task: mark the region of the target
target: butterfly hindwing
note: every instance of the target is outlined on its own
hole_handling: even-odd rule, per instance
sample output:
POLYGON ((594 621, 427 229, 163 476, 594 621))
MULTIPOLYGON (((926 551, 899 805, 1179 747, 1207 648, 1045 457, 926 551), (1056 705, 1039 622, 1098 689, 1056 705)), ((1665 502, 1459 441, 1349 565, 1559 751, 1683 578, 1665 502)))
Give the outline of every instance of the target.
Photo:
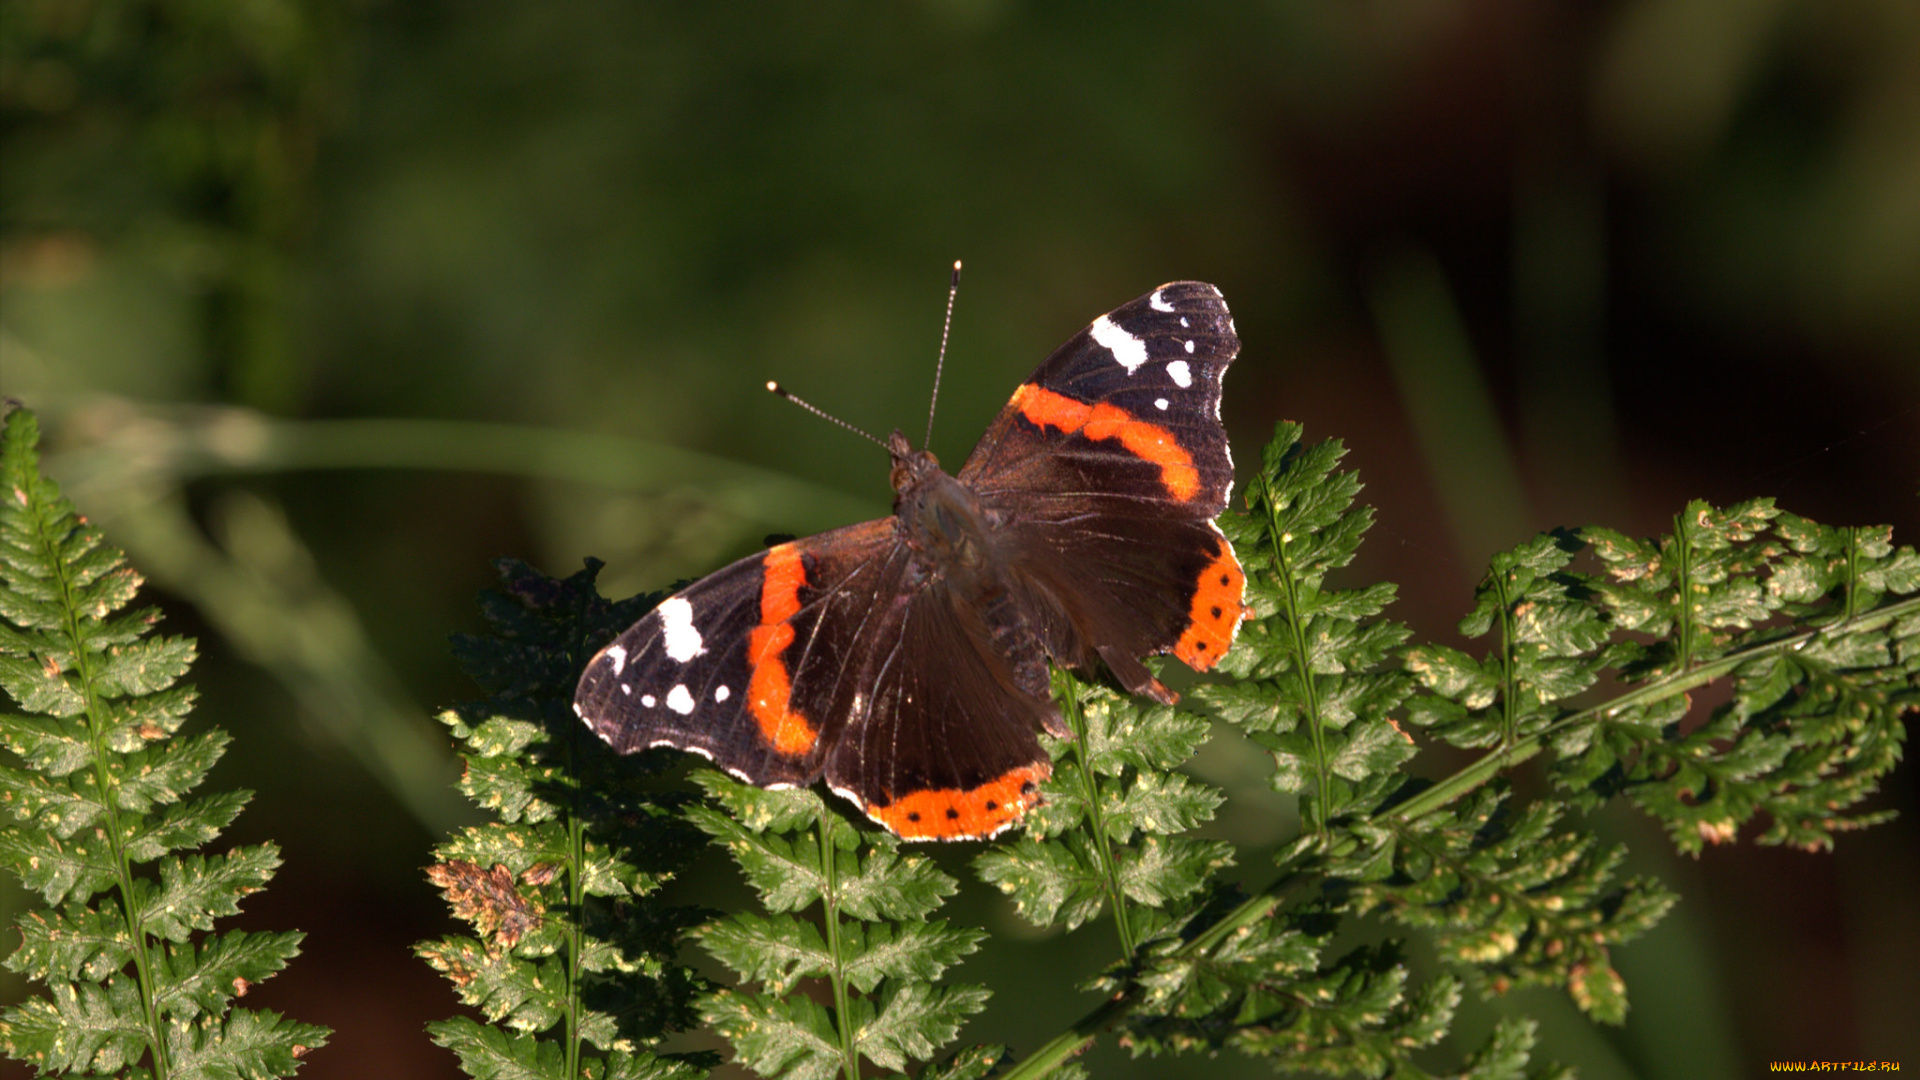
POLYGON ((905 839, 965 839, 992 836, 1011 824, 1039 800, 1038 785, 1050 775, 1051 763, 1036 735, 1036 726, 1060 727, 1051 698, 1015 687, 1004 659, 993 654, 981 611, 938 580, 904 595, 900 624, 860 642, 851 660, 870 696, 840 737, 825 766, 828 783, 837 792, 859 803, 868 815, 905 839))

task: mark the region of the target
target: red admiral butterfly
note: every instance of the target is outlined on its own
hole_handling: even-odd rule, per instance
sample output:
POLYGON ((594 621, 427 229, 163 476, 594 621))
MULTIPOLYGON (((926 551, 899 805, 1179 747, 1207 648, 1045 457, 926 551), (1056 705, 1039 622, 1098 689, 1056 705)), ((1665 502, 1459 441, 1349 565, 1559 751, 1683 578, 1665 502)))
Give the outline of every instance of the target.
POLYGON ((971 839, 997 835, 1035 805, 1051 767, 1035 730, 1070 736, 1049 693, 1049 661, 1087 671, 1102 662, 1128 691, 1171 704, 1177 697, 1150 674, 1139 658, 1170 651, 1196 671, 1208 670, 1230 646, 1243 614, 1243 571, 1214 519, 1226 506, 1233 469, 1219 414, 1222 375, 1239 350, 1233 321, 1217 288, 1175 281, 1101 316, 1049 356, 1016 392, 955 477, 896 430, 888 441, 895 516, 783 543, 717 571, 660 604, 592 658, 578 684, 574 709, 595 732, 622 754, 664 745, 700 754, 746 782, 770 788, 809 784, 819 778, 902 839, 971 839))

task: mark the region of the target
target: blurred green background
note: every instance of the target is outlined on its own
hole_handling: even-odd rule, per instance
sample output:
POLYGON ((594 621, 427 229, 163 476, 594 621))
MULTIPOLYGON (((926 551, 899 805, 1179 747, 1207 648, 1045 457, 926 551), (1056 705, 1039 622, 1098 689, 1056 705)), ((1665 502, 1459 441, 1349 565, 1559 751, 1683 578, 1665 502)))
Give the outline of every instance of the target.
MULTIPOLYGON (((49 469, 150 577, 171 631, 200 637, 201 718, 238 736, 211 785, 259 790, 232 839, 281 843, 288 864, 243 922, 309 931, 305 955, 252 1001, 337 1029, 302 1077, 454 1077, 420 1026, 458 1007, 407 946, 453 926, 420 872, 436 837, 473 816, 448 788, 456 770, 432 710, 474 695, 448 657, 447 634, 478 629, 473 599, 506 553, 562 574, 599 555, 610 594, 660 587, 755 549, 766 532, 802 533, 886 512, 885 458, 761 389, 770 377, 865 428, 921 430, 950 260, 967 261, 933 448, 955 466, 1021 376, 1089 318, 1166 280, 1199 277, 1223 288, 1245 340, 1223 411, 1244 462, 1281 417, 1347 443, 1380 517, 1353 579, 1400 581, 1399 618, 1448 641, 1488 555, 1550 525, 1596 523, 1655 534, 1686 499, 1764 496, 1831 524, 1891 522, 1907 544, 1920 538, 1920 15, 1912 0, 1700 0, 1036 5, 987 0, 788 6, 271 0, 6 0, 0 10, 0 391, 42 412, 49 469)), ((1655 936, 1620 952, 1635 1008, 1624 1030, 1595 1031, 1551 993, 1471 1008, 1461 1032, 1484 1031, 1496 1007, 1542 1015, 1550 1054, 1594 1077, 1752 1076, 1771 1058, 1920 1061, 1920 858, 1911 767, 1879 799, 1909 815, 1822 855, 1736 847, 1683 863, 1628 813, 1598 823, 1685 897, 1655 936)), ((1093 1004, 1069 985, 1113 957, 1110 933, 1035 939, 996 898, 969 886, 953 909, 997 936, 955 974, 998 989, 964 1038, 1032 1048, 1093 1004)), ((1216 830, 1246 845, 1249 878, 1292 819, 1244 751, 1214 745, 1194 768, 1234 796, 1216 830)), ((1109 1045, 1087 1059, 1101 1077, 1266 1075, 1241 1060, 1132 1062, 1109 1045)), ((713 903, 732 874, 716 861, 682 895, 713 903)), ((963 878, 967 849, 938 853, 963 878)))

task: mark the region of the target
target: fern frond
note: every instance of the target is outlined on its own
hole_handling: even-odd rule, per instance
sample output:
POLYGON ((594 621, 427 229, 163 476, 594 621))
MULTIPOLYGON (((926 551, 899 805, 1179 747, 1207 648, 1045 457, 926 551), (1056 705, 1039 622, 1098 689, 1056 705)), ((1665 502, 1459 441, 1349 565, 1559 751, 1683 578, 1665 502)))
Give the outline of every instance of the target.
POLYGON ((1412 691, 1407 675, 1384 664, 1410 633, 1403 625, 1380 617, 1396 591, 1386 583, 1352 591, 1327 588, 1326 574, 1351 562, 1372 520, 1372 509, 1354 504, 1361 485, 1352 473, 1335 468, 1346 451, 1337 441, 1302 447, 1298 424, 1280 424, 1264 452, 1261 474, 1247 488, 1245 512, 1230 511, 1220 520, 1246 567, 1252 613, 1239 641, 1220 666, 1237 680, 1199 688, 1195 696, 1274 755, 1274 789, 1302 797, 1302 818, 1322 830, 1336 817, 1374 809, 1401 780, 1397 769, 1415 755, 1411 739, 1389 715, 1412 691))
MULTIPOLYGON (((713 770, 703 770, 695 776, 716 804, 689 808, 687 816, 733 857, 769 914, 738 913, 714 920, 696 933, 710 954, 760 991, 742 986, 714 991, 701 1005, 706 1022, 733 1043, 740 1063, 762 1076, 798 1080, 859 1079, 862 1058, 882 1068, 903 1071, 911 1060, 930 1060, 986 1002, 988 991, 978 986, 938 983, 947 969, 978 948, 983 932, 928 918, 957 887, 923 855, 904 854, 891 834, 857 828, 810 790, 765 790, 741 784, 713 770), (820 980, 830 995, 831 1008, 796 991, 802 980, 820 980), (818 924, 799 913, 819 905, 818 924)), ((981 1076, 1005 1053, 1000 1047, 974 1047, 930 1075, 981 1076)))
POLYGON ((1400 925, 1427 933, 1440 957, 1489 994, 1537 985, 1566 986, 1582 1009, 1598 1019, 1620 1024, 1626 1013, 1625 987, 1609 961, 1609 949, 1649 930, 1678 898, 1654 879, 1638 878, 1616 885, 1612 879, 1626 851, 1618 845, 1603 849, 1592 834, 1560 828, 1561 808, 1543 801, 1510 812, 1508 793, 1496 783, 1482 788, 1458 804, 1403 821, 1389 815, 1354 835, 1374 842, 1328 864, 1327 870, 1357 916, 1378 910, 1400 925))
POLYGON ((594 591, 597 562, 565 580, 548 579, 517 561, 501 561, 505 591, 482 597, 491 635, 456 638, 455 648, 469 674, 491 695, 441 715, 461 746, 467 767, 459 788, 500 820, 464 830, 439 846, 428 876, 474 933, 420 943, 415 952, 452 981, 463 1002, 478 1009, 488 1025, 457 1017, 429 1025, 436 1043, 453 1050, 474 1077, 606 1077, 689 1078, 704 1074, 712 1055, 669 1055, 658 1052, 660 1040, 695 1023, 693 1002, 704 983, 675 959, 686 931, 706 917, 699 909, 666 905, 655 894, 690 857, 698 837, 676 817, 684 797, 655 791, 648 781, 663 764, 657 756, 620 760, 571 714, 572 691, 593 643, 635 619, 648 598, 610 605, 594 591))
POLYGON ((1675 536, 1637 543, 1605 530, 1588 530, 1607 574, 1599 589, 1618 626, 1666 634, 1621 673, 1655 690, 1556 739, 1556 779, 1584 802, 1619 791, 1660 820, 1683 853, 1730 839, 1759 813, 1771 819, 1758 842, 1830 849, 1834 833, 1886 820, 1886 813, 1849 814, 1899 761, 1905 736, 1904 714, 1920 707, 1920 599, 1897 600, 1920 591, 1920 555, 1892 544, 1889 528, 1832 529, 1774 509, 1767 499, 1723 511, 1695 502, 1677 519, 1675 536), (1704 676, 1731 677, 1732 698, 1691 730, 1683 721, 1689 704, 1683 693, 1704 676))
POLYGON ((305 1052, 325 1044, 328 1029, 233 1005, 234 997, 278 972, 298 953, 303 934, 212 932, 215 920, 236 913, 241 898, 264 887, 281 860, 270 843, 210 856, 192 852, 216 838, 250 799, 246 791, 190 796, 230 742, 219 730, 175 739, 193 704, 193 691, 179 684, 196 655, 191 639, 153 637, 154 609, 125 610, 140 586, 140 577, 39 471, 37 421, 28 409, 9 414, 0 446, 0 684, 25 713, 0 716, 0 740, 22 764, 0 764, 0 802, 10 820, 0 828, 0 861, 49 906, 19 916, 22 945, 7 958, 7 967, 47 986, 49 994, 0 1011, 0 1049, 48 1075, 291 1076, 305 1052))
MULTIPOLYGON (((1221 519, 1247 571, 1252 616, 1221 670, 1238 679, 1200 688, 1192 695, 1274 755, 1276 789, 1299 795, 1308 832, 1280 852, 1281 875, 1250 898, 1220 890, 1095 982, 1110 1000, 1008 1072, 1011 1080, 1039 1077, 1112 1027, 1137 1054, 1236 1048, 1302 1071, 1423 1075, 1407 1054, 1444 1034, 1463 988, 1492 994, 1527 985, 1559 985, 1592 1017, 1619 1022, 1627 995, 1609 952, 1655 925, 1675 899, 1658 881, 1614 878, 1623 854, 1569 822, 1566 811, 1623 794, 1664 821, 1684 851, 1732 833, 1760 813, 1771 819, 1761 841, 1825 846, 1834 832, 1882 819, 1852 811, 1899 758, 1906 714, 1920 707, 1920 599, 1920 561, 1882 529, 1830 530, 1757 501, 1722 511, 1696 503, 1678 521, 1676 537, 1638 543, 1601 530, 1547 534, 1496 557, 1461 630, 1496 639, 1486 657, 1423 643, 1401 650, 1407 631, 1379 617, 1392 589, 1326 590, 1324 574, 1350 560, 1369 519, 1334 444, 1301 447, 1297 427, 1281 425, 1247 494, 1248 511, 1221 519), (1429 939, 1452 972, 1416 985, 1393 943, 1330 957, 1324 950, 1334 931, 1358 918, 1383 919, 1429 939), (1391 711, 1434 736, 1485 756, 1430 785, 1406 774, 1415 743, 1391 711), (1508 769, 1548 751, 1563 795, 1517 805, 1499 778, 1508 769), (1688 691, 1717 679, 1730 681, 1734 697, 1703 722, 1687 721, 1688 691), (1585 569, 1591 547, 1607 574, 1585 569)), ((1499 1025, 1462 1076, 1563 1075, 1557 1065, 1530 1066, 1531 1024, 1499 1025)), ((1099 905, 1093 877, 1029 903, 1099 905)), ((1056 858, 1051 880, 1072 882, 1070 860, 1056 858)))
POLYGON ((1236 679, 1197 688, 1193 696, 1273 755, 1275 789, 1299 797, 1312 832, 1281 851, 1282 876, 1260 896, 1240 901, 1226 893, 1190 921, 1185 934, 1160 941, 1134 966, 1119 965, 1096 985, 1120 999, 1132 998, 1121 1041, 1136 1053, 1212 1052, 1225 1048, 1284 1060, 1290 1068, 1335 1074, 1409 1072, 1413 1054, 1446 1035, 1463 988, 1449 975, 1418 985, 1392 942, 1331 956, 1326 950, 1343 919, 1359 912, 1356 898, 1341 889, 1331 851, 1353 851, 1349 835, 1405 782, 1400 769, 1414 754, 1411 740, 1390 714, 1413 690, 1409 676, 1387 664, 1409 632, 1380 615, 1393 596, 1392 588, 1329 589, 1326 574, 1350 562, 1371 520, 1371 511, 1354 503, 1360 484, 1336 465, 1344 451, 1336 442, 1302 447, 1297 426, 1282 424, 1264 454, 1261 474, 1247 490, 1245 512, 1230 512, 1221 519, 1247 571, 1251 618, 1221 668, 1236 679))
POLYGON ((1047 801, 1027 815, 1020 839, 985 850, 974 862, 979 877, 1009 895, 1022 917, 1042 928, 1059 924, 1073 930, 1105 910, 1111 911, 1124 954, 1130 955, 1145 941, 1185 918, 1194 908, 1180 903, 1196 896, 1212 876, 1232 861, 1231 844, 1179 835, 1211 819, 1222 798, 1217 791, 1173 770, 1190 758, 1210 730, 1206 718, 1088 684, 1063 671, 1055 673, 1054 690, 1074 739, 1048 742, 1055 759, 1053 776, 1041 787, 1047 801))
POLYGON ((1885 820, 1884 813, 1850 814, 1898 761, 1905 736, 1903 714, 1920 704, 1914 656, 1920 601, 1897 599, 1920 590, 1920 556, 1892 545, 1889 529, 1829 529, 1755 500, 1723 510, 1696 502, 1677 518, 1673 535, 1641 542, 1602 528, 1544 536, 1496 559, 1462 631, 1475 636, 1499 629, 1498 649, 1484 660, 1430 645, 1409 651, 1407 662, 1427 692, 1410 704, 1410 719, 1457 746, 1499 746, 1504 767, 1549 747, 1556 783, 1584 810, 1622 793, 1661 821, 1683 853, 1728 840, 1759 814, 1771 819, 1759 842, 1830 848, 1833 833, 1885 820), (1691 719, 1689 691, 1721 678, 1729 681, 1733 698, 1702 721, 1691 719), (1629 687, 1595 703, 1581 696, 1608 677, 1629 687), (1602 572, 1582 572, 1573 562, 1590 549, 1602 572))

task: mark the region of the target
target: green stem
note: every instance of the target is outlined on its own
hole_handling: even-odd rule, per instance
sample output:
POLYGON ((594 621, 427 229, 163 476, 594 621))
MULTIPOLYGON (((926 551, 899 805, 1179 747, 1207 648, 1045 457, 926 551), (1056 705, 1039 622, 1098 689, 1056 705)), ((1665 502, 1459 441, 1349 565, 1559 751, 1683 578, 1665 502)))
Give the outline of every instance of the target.
POLYGON ((64 618, 64 628, 76 675, 85 698, 88 736, 92 759, 95 794, 104 811, 106 835, 114 865, 121 906, 137 980, 144 1027, 151 1054, 154 1080, 165 1080, 172 1072, 163 1019, 156 1009, 151 944, 136 906, 133 867, 125 845, 129 832, 118 802, 118 782, 109 765, 110 748, 104 738, 110 722, 104 705, 96 691, 95 663, 82 627, 80 604, 58 541, 51 534, 44 505, 31 508, 39 554, 53 571, 64 618))
MULTIPOLYGON (((584 1009, 582 998, 583 963, 586 949, 584 876, 587 864, 585 808, 582 804, 581 775, 586 757, 581 741, 590 734, 584 724, 567 723, 565 775, 571 779, 566 827, 570 869, 567 876, 569 914, 566 939, 567 989, 565 996, 565 1076, 580 1076, 581 1050, 580 1022, 584 1009)), ((570 670, 580 670, 591 646, 583 639, 573 642, 570 655, 570 670)), ((584 631, 587 623, 587 611, 590 601, 582 600, 573 614, 574 625, 584 631)))
POLYGON ((1674 669, 1676 673, 1685 672, 1693 658, 1696 628, 1693 616, 1694 607, 1692 574, 1694 553, 1691 542, 1688 515, 1684 513, 1675 517, 1674 547, 1676 602, 1676 630, 1677 652, 1674 669))
POLYGON ((849 992, 845 973, 843 952, 840 937, 841 926, 838 899, 837 856, 833 841, 833 824, 836 819, 832 811, 823 808, 818 819, 818 831, 821 857, 820 870, 824 881, 823 896, 824 938, 833 963, 829 978, 833 992, 836 1029, 839 1035, 842 1066, 845 1080, 860 1080, 859 1059, 851 1016, 849 992))
POLYGON ((1846 541, 1848 568, 1847 580, 1843 589, 1845 605, 1843 620, 1851 620, 1856 612, 1861 555, 1860 529, 1856 527, 1848 527, 1843 530, 1846 541))
POLYGON ((1512 572, 1495 572, 1494 585, 1498 600, 1501 632, 1501 668, 1502 688, 1500 696, 1501 718, 1501 746, 1512 746, 1518 727, 1517 710, 1518 679, 1516 673, 1516 649, 1510 588, 1512 572))
POLYGON ((1088 733, 1080 696, 1080 687, 1072 677, 1056 669, 1054 680, 1055 698, 1064 701, 1066 718, 1074 736, 1074 753, 1082 797, 1088 808, 1088 827, 1100 865, 1100 870, 1117 934, 1125 957, 1130 960, 1134 957, 1137 946, 1119 877, 1118 863, 1114 856, 1088 751, 1088 733))
POLYGON ((1327 809, 1331 801, 1331 774, 1315 680, 1311 668, 1296 574, 1290 558, 1291 536, 1284 531, 1278 519, 1278 504, 1269 478, 1265 478, 1269 536, 1286 608, 1283 617, 1290 635, 1302 717, 1312 740, 1315 797, 1306 801, 1313 831, 1324 836, 1328 826, 1327 809))

